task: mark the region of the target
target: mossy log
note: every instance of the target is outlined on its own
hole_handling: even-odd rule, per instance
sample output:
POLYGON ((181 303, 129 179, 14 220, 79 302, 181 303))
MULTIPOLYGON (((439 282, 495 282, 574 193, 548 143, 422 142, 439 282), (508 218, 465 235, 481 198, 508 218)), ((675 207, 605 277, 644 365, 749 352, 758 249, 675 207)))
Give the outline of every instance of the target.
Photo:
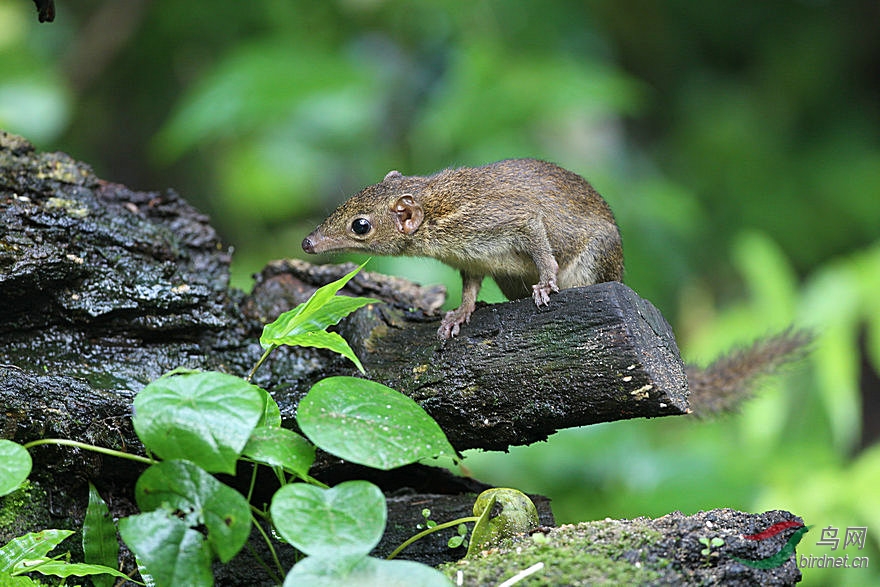
POLYGON ((675 512, 657 519, 607 520, 567 525, 516 537, 500 547, 483 553, 477 557, 443 565, 441 569, 453 579, 461 571, 464 585, 497 585, 519 574, 527 574, 539 585, 587 586, 592 585, 721 585, 732 587, 791 585, 801 580, 801 572, 789 551, 807 531, 800 519, 785 511, 773 511, 760 514, 748 514, 728 509, 717 509, 688 516, 675 512), (773 527, 786 529, 765 537, 766 530, 773 527))

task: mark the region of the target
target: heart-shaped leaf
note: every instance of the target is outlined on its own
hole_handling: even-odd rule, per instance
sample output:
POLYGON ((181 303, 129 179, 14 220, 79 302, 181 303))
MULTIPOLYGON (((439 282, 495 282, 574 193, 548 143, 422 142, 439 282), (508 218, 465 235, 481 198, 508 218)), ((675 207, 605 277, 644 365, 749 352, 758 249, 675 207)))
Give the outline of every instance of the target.
POLYGON ((213 575, 211 569, 211 552, 202 534, 170 512, 163 509, 122 519, 119 523, 119 532, 125 543, 137 556, 139 563, 154 580, 156 585, 184 585, 194 587, 209 586, 213 585, 213 575))
POLYGON ((336 587, 340 585, 350 585, 360 587, 410 587, 416 585, 420 587, 449 587, 453 583, 439 571, 426 565, 412 561, 392 560, 383 560, 372 557, 355 555, 347 556, 326 555, 307 557, 295 565, 285 578, 284 587, 297 587, 303 585, 314 587, 336 587))
POLYGON ((270 511, 274 525, 280 534, 295 547, 306 554, 335 556, 367 554, 377 545, 384 531, 387 513, 384 495, 378 487, 366 481, 349 481, 332 488, 326 489, 303 483, 288 484, 277 491, 272 500, 270 511))
POLYGON ((297 420, 303 433, 320 448, 351 462, 386 470, 415 462, 419 460, 444 455, 454 456, 455 452, 437 423, 416 402, 404 395, 377 382, 351 377, 328 377, 316 383, 301 401, 297 410, 297 420))
POLYGON ((32 460, 27 450, 21 445, 9 440, 0 439, 0 496, 6 495, 16 490, 27 478, 30 473, 32 466, 32 460))
POLYGON ((164 459, 188 459, 209 472, 235 473, 235 464, 251 433, 265 411, 265 392, 237 377, 217 372, 199 372, 159 378, 146 386, 135 398, 133 424, 138 435, 148 449, 164 459))
POLYGON ((161 509, 175 512, 176 517, 186 522, 190 528, 204 527, 207 531, 207 542, 223 563, 227 562, 241 549, 250 533, 251 525, 249 506, 242 495, 190 462, 176 460, 160 462, 148 468, 138 479, 135 489, 135 496, 139 507, 144 511, 161 509))

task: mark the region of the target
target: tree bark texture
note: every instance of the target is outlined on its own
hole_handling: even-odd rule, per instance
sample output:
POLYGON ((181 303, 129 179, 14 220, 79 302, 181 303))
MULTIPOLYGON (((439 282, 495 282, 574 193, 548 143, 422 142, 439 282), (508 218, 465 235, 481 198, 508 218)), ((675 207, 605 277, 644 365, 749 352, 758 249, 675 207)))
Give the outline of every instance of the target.
MULTIPOLYGON (((133 450, 140 449, 129 423, 131 397, 147 383, 174 367, 215 369, 244 376, 260 356, 258 337, 262 324, 307 298, 311 291, 350 267, 317 267, 295 260, 271 263, 261 274, 250 297, 228 288, 230 255, 206 219, 173 192, 139 192, 96 178, 87 166, 59 153, 36 153, 24 139, 4 134, 0 148, 0 398, 5 409, 1 428, 6 436, 21 442, 52 435, 133 450)), ((366 308, 339 326, 366 365, 368 376, 394 387, 418 401, 437 419, 456 448, 500 449, 541 440, 561 428, 626 418, 687 413, 687 383, 672 331, 657 309, 619 282, 562 291, 540 310, 527 300, 481 307, 457 339, 441 342, 436 338, 436 312, 443 299, 443 289, 419 287, 401 280, 363 273, 347 288, 351 293, 375 296, 385 302, 366 308)), ((327 375, 355 373, 349 361, 322 351, 298 348, 277 350, 255 381, 273 393, 291 426, 296 405, 314 382, 327 375)))

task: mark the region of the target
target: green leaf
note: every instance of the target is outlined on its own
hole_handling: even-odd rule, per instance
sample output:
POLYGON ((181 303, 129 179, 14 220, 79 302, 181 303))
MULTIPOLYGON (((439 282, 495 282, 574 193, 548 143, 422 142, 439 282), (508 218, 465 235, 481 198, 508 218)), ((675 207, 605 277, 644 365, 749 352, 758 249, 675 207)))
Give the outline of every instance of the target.
POLYGON ((0 439, 0 496, 6 495, 16 490, 27 478, 30 473, 32 466, 32 460, 27 450, 19 444, 9 440, 0 439))
POLYGON ((489 527, 489 520, 496 502, 496 496, 490 495, 484 500, 478 500, 475 504, 473 510, 474 514, 478 515, 478 519, 474 526, 467 552, 466 558, 471 558, 481 551, 484 544, 488 545, 491 539, 489 527))
POLYGON ((343 277, 318 289, 308 301, 281 315, 273 322, 265 326, 260 339, 261 346, 266 350, 282 345, 325 348, 344 355, 355 363, 361 372, 365 371, 347 343, 338 335, 325 332, 326 328, 336 324, 343 318, 361 307, 378 301, 372 298, 337 296, 338 291, 364 267, 365 263, 343 277))
POLYGON ((172 512, 158 510, 121 519, 119 523, 119 532, 125 542, 137 557, 139 562, 155 580, 155 584, 160 586, 185 585, 189 587, 213 586, 213 577, 211 567, 211 551, 200 532, 191 528, 186 522, 176 517, 172 512))
POLYGON ((253 432, 244 450, 243 455, 259 463, 275 467, 281 467, 286 471, 305 478, 315 459, 315 446, 299 434, 283 428, 265 427, 258 427, 253 432))
POLYGON ((252 431, 265 412, 265 394, 259 388, 231 375, 215 372, 204 372, 159 378, 148 385, 135 397, 133 424, 138 435, 148 449, 164 459, 188 459, 209 472, 235 473, 235 464, 252 431))
POLYGON ((4 572, 0 572, 0 587, 43 587, 44 584, 26 576, 12 576, 11 574, 4 572))
POLYGON ((0 572, 13 572, 25 561, 45 558, 49 552, 74 532, 70 530, 47 529, 42 531, 29 533, 13 539, 0 548, 0 572))
POLYGON ((377 382, 351 377, 328 377, 316 383, 301 401, 297 410, 298 423, 304 434, 320 448, 346 460, 375 468, 386 470, 441 455, 455 456, 455 452, 437 423, 412 399, 377 382))
POLYGON ((303 585, 314 587, 337 587, 341 585, 351 585, 359 587, 409 587, 416 585, 423 587, 449 587, 453 583, 439 571, 426 565, 412 561, 396 560, 384 560, 362 555, 337 556, 328 554, 321 556, 309 556, 297 563, 288 574, 284 582, 284 587, 297 587, 303 585))
POLYGON ((366 373, 362 364, 345 339, 337 333, 333 332, 322 331, 309 332, 285 337, 285 344, 293 346, 298 346, 318 348, 325 348, 342 355, 351 360, 357 367, 361 373, 366 373))
POLYGON ((262 388, 258 388, 263 397, 264 405, 264 410, 257 424, 257 427, 268 427, 277 428, 281 426, 282 422, 279 406, 267 391, 263 390, 262 388))
POLYGON ((451 581, 439 571, 423 564, 412 561, 394 560, 389 561, 367 556, 358 556, 354 555, 341 557, 326 555, 307 557, 294 566, 285 579, 284 587, 303 585, 318 587, 333 587, 344 584, 355 585, 359 587, 408 587, 412 585, 423 587, 447 587, 452 585, 451 581))
MULTIPOLYGON (((48 553, 74 532, 69 530, 48 529, 40 532, 30 533, 12 540, 0 549, 0 580, 4 579, 2 574, 15 575, 36 572, 46 575, 62 577, 94 575, 112 575, 122 578, 128 578, 125 574, 118 571, 114 568, 96 564, 76 564, 48 557, 48 553)), ((113 537, 115 543, 115 531, 113 537)))
POLYGON ((348 281, 347 276, 324 287, 335 286, 329 297, 320 289, 314 293, 310 300, 282 314, 273 322, 265 326, 260 341, 264 349, 288 343, 287 338, 305 333, 321 331, 337 323, 352 312, 377 300, 370 298, 339 296, 335 296, 336 284, 343 280, 348 281))
POLYGON ((270 510, 274 525, 283 538, 305 554, 334 556, 363 555, 368 553, 379 543, 385 528, 387 514, 385 498, 380 489, 369 482, 357 480, 344 482, 332 488, 326 489, 303 483, 295 483, 281 487, 273 497, 270 510))
POLYGON ((135 496, 139 507, 144 511, 161 509, 174 512, 186 522, 190 528, 204 527, 207 531, 207 542, 222 562, 227 562, 242 548, 250 533, 251 521, 248 503, 241 494, 218 480, 191 462, 176 460, 160 462, 148 468, 138 479, 135 489, 135 496))
POLYGON ((342 296, 336 297, 336 293, 364 267, 366 262, 341 278, 317 289, 309 299, 295 308, 283 313, 273 322, 265 326, 260 341, 264 349, 274 345, 283 344, 280 340, 289 335, 318 330, 323 330, 330 326, 338 323, 341 319, 360 307, 377 301, 369 298, 358 298, 342 296))
POLYGON ((66 578, 72 576, 91 576, 92 583, 97 585, 108 580, 110 584, 114 584, 113 577, 122 578, 130 580, 126 574, 121 572, 114 568, 96 564, 74 563, 69 563, 63 560, 47 559, 46 561, 36 565, 27 567, 26 572, 37 572, 42 574, 66 578))
MULTIPOLYGON (((82 543, 85 563, 108 567, 115 570, 118 565, 119 546, 115 527, 106 504, 93 485, 89 482, 89 492, 88 505, 83 523, 82 535, 82 543)), ((92 581, 96 587, 109 587, 115 584, 111 576, 95 576, 92 581)))

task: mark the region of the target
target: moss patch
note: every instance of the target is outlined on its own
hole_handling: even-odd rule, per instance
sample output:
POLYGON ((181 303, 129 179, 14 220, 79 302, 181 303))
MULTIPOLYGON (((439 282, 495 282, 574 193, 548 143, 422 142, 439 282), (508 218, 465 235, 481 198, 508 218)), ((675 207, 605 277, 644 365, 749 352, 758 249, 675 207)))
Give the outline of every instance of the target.
POLYGON ((51 518, 46 507, 47 500, 45 492, 38 484, 26 481, 18 490, 0 498, 0 544, 4 544, 13 538, 25 534, 35 528, 44 528, 49 527, 51 518))
POLYGON ((543 568, 521 581, 518 585, 590 585, 607 583, 622 584, 642 584, 658 580, 662 576, 659 570, 668 566, 668 560, 656 558, 650 561, 646 547, 662 539, 662 535, 646 525, 608 521, 567 525, 552 529, 546 535, 540 532, 530 535, 523 535, 508 541, 501 547, 484 552, 477 558, 444 565, 439 568, 454 580, 459 570, 463 572, 465 585, 496 585, 537 563, 543 563, 543 568))
POLYGON ((551 585, 624 584, 655 585, 686 584, 749 587, 756 585, 793 585, 801 579, 795 553, 777 566, 765 569, 743 564, 742 559, 759 560, 779 552, 788 539, 788 532, 763 540, 751 540, 744 537, 766 529, 780 522, 795 521, 802 525, 803 521, 789 512, 775 510, 755 515, 728 509, 718 509, 686 516, 678 511, 656 519, 610 520, 563 526, 541 534, 519 536, 477 557, 442 566, 441 570, 454 579, 461 570, 466 585, 496 585, 539 563, 544 565, 516 585, 551 585), (721 541, 710 556, 706 557, 700 537, 716 537, 721 541))

